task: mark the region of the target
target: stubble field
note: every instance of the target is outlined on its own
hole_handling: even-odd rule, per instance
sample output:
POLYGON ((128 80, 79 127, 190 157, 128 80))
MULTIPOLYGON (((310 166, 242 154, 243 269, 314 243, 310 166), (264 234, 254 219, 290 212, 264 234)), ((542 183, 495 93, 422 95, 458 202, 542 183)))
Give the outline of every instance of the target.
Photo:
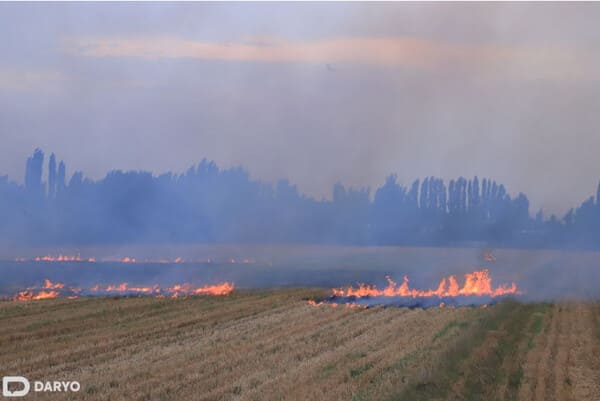
POLYGON ((417 309, 376 307, 368 309, 309 305, 305 300, 327 295, 326 291, 315 289, 287 289, 267 291, 239 291, 226 296, 183 299, 129 298, 105 298, 59 299, 24 303, 0 302, 0 375, 21 375, 33 380, 78 380, 82 389, 76 393, 31 393, 23 399, 144 400, 482 400, 592 401, 600 399, 600 305, 595 303, 525 304, 507 301, 485 308, 445 308, 417 309))

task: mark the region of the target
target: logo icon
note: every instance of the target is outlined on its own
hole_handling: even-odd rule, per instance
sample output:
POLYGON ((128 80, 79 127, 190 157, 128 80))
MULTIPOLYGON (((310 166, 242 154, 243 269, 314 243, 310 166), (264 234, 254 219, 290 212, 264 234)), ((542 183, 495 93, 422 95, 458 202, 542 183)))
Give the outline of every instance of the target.
POLYGON ((4 397, 22 397, 28 394, 30 390, 30 385, 29 381, 25 377, 19 376, 4 376, 2 380, 2 393, 4 397), (9 390, 9 383, 19 383, 23 385, 23 388, 20 390, 9 390))

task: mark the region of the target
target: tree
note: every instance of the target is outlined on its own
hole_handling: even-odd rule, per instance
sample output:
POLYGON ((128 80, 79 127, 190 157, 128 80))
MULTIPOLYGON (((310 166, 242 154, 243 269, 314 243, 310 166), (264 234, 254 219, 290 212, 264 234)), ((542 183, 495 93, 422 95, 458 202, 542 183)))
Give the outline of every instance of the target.
POLYGON ((49 160, 48 173, 48 199, 54 199, 56 194, 56 188, 57 190, 56 183, 57 176, 56 167, 56 159, 54 153, 52 153, 49 160))

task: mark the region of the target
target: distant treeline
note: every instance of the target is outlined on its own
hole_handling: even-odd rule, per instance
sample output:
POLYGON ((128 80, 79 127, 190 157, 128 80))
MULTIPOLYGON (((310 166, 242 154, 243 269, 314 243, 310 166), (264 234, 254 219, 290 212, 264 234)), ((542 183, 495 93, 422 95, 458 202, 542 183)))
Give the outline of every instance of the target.
POLYGON ((27 161, 24 187, 12 182, 5 176, 0 178, 0 242, 7 244, 38 245, 59 245, 208 242, 242 242, 404 245, 460 245, 471 242, 484 243, 490 246, 574 247, 595 248, 600 246, 600 192, 560 218, 553 216, 546 220, 540 210, 532 219, 529 213, 529 201, 523 193, 511 199, 503 185, 486 178, 459 178, 448 183, 434 177, 416 180, 408 187, 400 185, 392 174, 372 197, 369 190, 346 188, 339 183, 334 186, 332 200, 317 200, 303 195, 285 179, 273 185, 253 180, 243 168, 219 169, 214 162, 204 160, 183 174, 166 173, 156 177, 148 172, 111 171, 104 179, 94 181, 84 178, 81 172, 75 172, 68 181, 64 162, 57 163, 54 154, 49 157, 47 183, 43 181, 44 153, 38 149, 27 161))

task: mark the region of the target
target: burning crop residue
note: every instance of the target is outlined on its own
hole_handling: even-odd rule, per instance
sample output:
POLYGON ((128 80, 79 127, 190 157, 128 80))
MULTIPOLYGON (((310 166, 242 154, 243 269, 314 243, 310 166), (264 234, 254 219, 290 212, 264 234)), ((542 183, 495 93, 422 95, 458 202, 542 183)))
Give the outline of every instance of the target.
POLYGON ((86 258, 82 258, 79 254, 77 255, 67 255, 59 254, 55 256, 49 255, 37 256, 31 259, 23 258, 24 257, 15 258, 15 262, 28 262, 26 261, 35 262, 84 262, 93 263, 97 260, 93 257, 86 258))
POLYGON ((39 288, 34 287, 30 287, 23 291, 19 292, 13 296, 12 300, 23 301, 50 299, 55 298, 59 296, 61 292, 64 292, 65 288, 64 283, 54 283, 47 279, 45 279, 43 285, 39 288))
POLYGON ((488 270, 486 269, 465 274, 463 286, 459 285, 457 279, 452 275, 441 280, 436 289, 420 290, 409 287, 407 276, 403 277, 403 282, 399 285, 389 277, 385 277, 389 283, 387 287, 380 289, 373 285, 360 284, 356 287, 332 289, 332 296, 321 302, 309 301, 311 305, 329 305, 348 304, 366 307, 381 305, 388 306, 422 307, 424 308, 436 306, 444 307, 448 306, 487 305, 502 297, 523 294, 517 288, 516 284, 504 285, 494 288, 488 270))
POLYGON ((98 258, 94 257, 83 257, 79 254, 75 255, 69 255, 57 254, 55 255, 47 255, 31 257, 32 258, 20 257, 14 258, 14 262, 24 263, 27 262, 31 263, 36 262, 59 263, 71 262, 84 263, 94 263, 98 262, 109 263, 134 264, 170 264, 199 263, 210 264, 217 263, 233 265, 238 264, 256 264, 255 258, 245 257, 240 259, 232 258, 221 259, 205 258, 185 259, 180 256, 169 258, 162 257, 160 258, 140 258, 132 256, 98 258))
POLYGON ((234 283, 229 282, 200 286, 194 286, 188 283, 178 284, 168 287, 162 287, 157 284, 150 286, 132 286, 125 282, 115 285, 110 284, 106 285, 101 285, 97 284, 91 287, 85 289, 71 286, 67 286, 63 283, 55 282, 45 279, 43 285, 36 287, 28 287, 26 290, 17 292, 11 299, 15 301, 27 301, 49 299, 61 297, 65 297, 70 299, 77 298, 81 296, 146 296, 179 298, 183 297, 212 295, 213 296, 222 296, 230 294, 234 289, 234 283))

